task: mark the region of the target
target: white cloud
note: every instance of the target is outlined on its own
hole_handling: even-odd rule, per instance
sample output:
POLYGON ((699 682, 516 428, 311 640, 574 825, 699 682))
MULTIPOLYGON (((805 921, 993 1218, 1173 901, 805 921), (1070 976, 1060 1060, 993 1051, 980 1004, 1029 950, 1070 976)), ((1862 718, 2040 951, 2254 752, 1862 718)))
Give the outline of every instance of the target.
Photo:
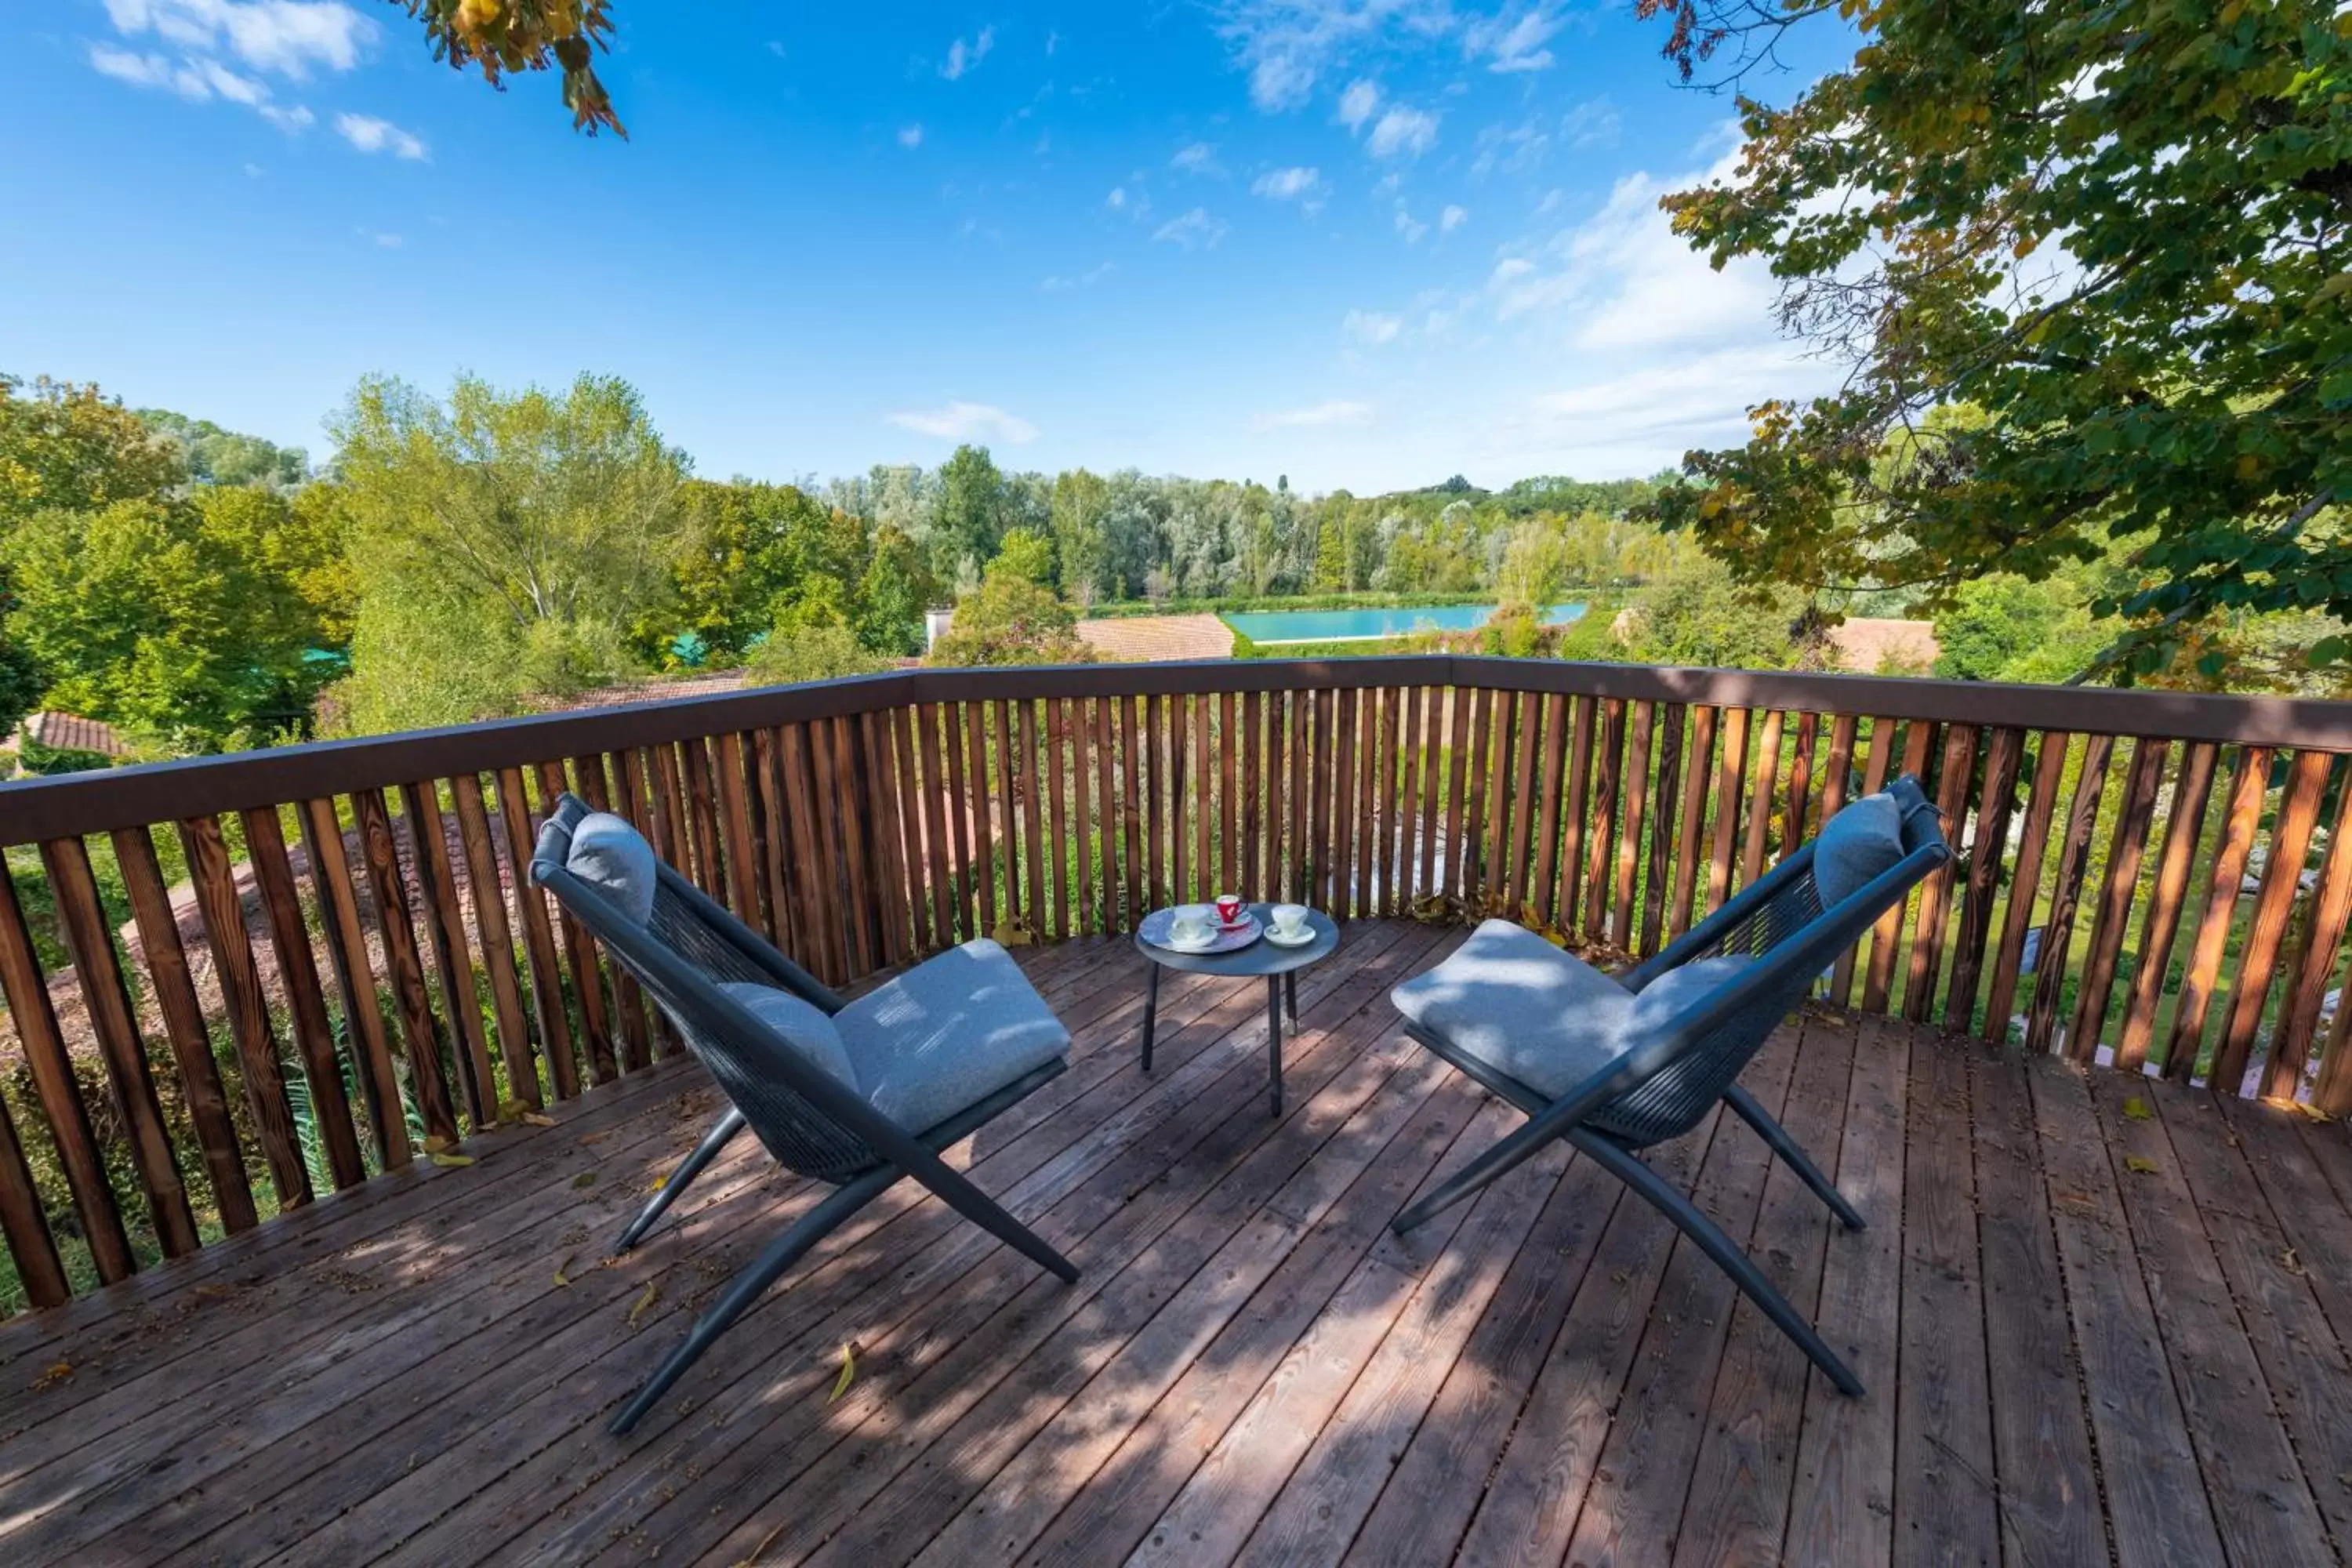
POLYGON ((1381 100, 1381 90, 1377 82, 1368 79, 1360 79, 1350 85, 1341 96, 1338 118, 1351 132, 1358 130, 1377 111, 1381 100))
POLYGON ((1469 216, 1466 209, 1457 205, 1448 205, 1443 209, 1439 226, 1442 233, 1451 233, 1466 222, 1469 216))
POLYGON ((429 155, 426 144, 415 135, 383 119, 345 112, 338 115, 334 122, 337 132, 357 150, 364 153, 389 153, 403 160, 422 161, 429 155))
POLYGON ((1570 151, 1593 146, 1613 146, 1618 141, 1621 129, 1620 116, 1609 99, 1603 96, 1580 102, 1562 119, 1560 132, 1562 142, 1570 151))
POLYGON ((403 237, 397 233, 383 232, 373 235, 373 241, 379 247, 389 248, 399 248, 403 243, 403 237))
POLYGON ((977 67, 992 51, 994 39, 992 25, 982 28, 972 42, 969 44, 960 37, 951 43, 946 59, 940 68, 940 74, 948 80, 957 80, 977 67))
POLYGON ((901 147, 911 151, 919 148, 923 142, 925 134, 924 128, 919 121, 901 128, 897 133, 897 141, 901 147))
POLYGON ((920 435, 959 443, 993 440, 1011 445, 1023 445, 1034 441, 1039 433, 1032 424, 997 406, 954 401, 936 409, 893 412, 886 416, 886 423, 920 435))
POLYGON ((1108 260, 1082 273, 1072 276, 1055 275, 1043 279, 1040 286, 1043 290, 1050 293, 1090 287, 1117 271, 1116 263, 1108 260))
POLYGON ((1413 218, 1402 201, 1396 206, 1394 216, 1394 226, 1397 231, 1405 240, 1407 244, 1417 244, 1427 233, 1429 226, 1413 218))
POLYGON ((787 49, 781 40, 771 39, 766 42, 766 47, 772 55, 780 59, 788 58, 787 49))
POLYGON ((1171 158, 1171 166, 1181 172, 1202 176, 1222 176, 1224 171, 1215 159, 1215 148, 1205 142, 1194 142, 1181 149, 1171 158))
POLYGON ((1229 232, 1229 225, 1209 215, 1204 208, 1195 207, 1163 225, 1152 235, 1155 241, 1177 244, 1185 249, 1213 248, 1229 232))
POLYGON ((1295 166, 1270 171, 1261 175, 1252 184, 1253 195, 1277 201, 1300 200, 1312 204, 1323 187, 1319 171, 1313 167, 1295 166))
POLYGON ((1318 428, 1361 425, 1367 422, 1375 411, 1370 404, 1354 401, 1332 401, 1308 406, 1260 413, 1251 421, 1253 429, 1262 432, 1289 428, 1318 428))
POLYGON ((1466 58, 1490 58, 1489 69, 1496 74, 1545 70, 1556 62, 1552 51, 1543 47, 1560 28, 1563 18, 1539 5, 1516 16, 1508 11, 1470 23, 1464 31, 1464 47, 1466 58))
POLYGON ((1403 323, 1401 316, 1350 310, 1343 320, 1342 330, 1347 336, 1367 346, 1380 346, 1393 342, 1402 331, 1403 323))
POLYGON ((1114 210, 1122 210, 1127 206, 1129 199, 1125 187, 1114 187, 1106 197, 1106 205, 1114 210))
POLYGON ((289 134, 310 126, 315 118, 306 107, 277 104, 268 85, 256 78, 230 69, 208 55, 188 55, 175 60, 159 52, 136 52, 101 44, 90 47, 89 65, 101 75, 136 86, 171 92, 188 101, 200 103, 218 100, 249 109, 289 134))
POLYGON ((342 73, 355 68, 364 48, 380 37, 376 22, 339 0, 104 0, 109 16, 119 34, 133 37, 151 33, 163 41, 191 52, 226 52, 255 69, 300 79, 315 66, 342 73))
POLYGON ((308 128, 315 122, 315 116, 308 107, 299 105, 285 107, 264 103, 257 108, 257 111, 267 121, 290 134, 308 128))
POLYGON ((211 97, 210 89, 195 72, 179 73, 169 59, 159 54, 140 54, 103 45, 92 47, 89 54, 91 67, 102 75, 135 85, 173 90, 198 102, 211 97))
POLYGON ((1402 155, 1416 157, 1430 150, 1436 142, 1438 121, 1435 115, 1399 104, 1388 110, 1372 128, 1367 145, 1372 155, 1384 159, 1402 155))
POLYGON ((1252 99, 1264 112, 1277 112, 1297 108, 1308 101, 1321 78, 1350 58, 1393 40, 1413 41, 1441 37, 1455 25, 1449 0, 1215 0, 1220 31, 1233 47, 1238 63, 1249 72, 1252 99))

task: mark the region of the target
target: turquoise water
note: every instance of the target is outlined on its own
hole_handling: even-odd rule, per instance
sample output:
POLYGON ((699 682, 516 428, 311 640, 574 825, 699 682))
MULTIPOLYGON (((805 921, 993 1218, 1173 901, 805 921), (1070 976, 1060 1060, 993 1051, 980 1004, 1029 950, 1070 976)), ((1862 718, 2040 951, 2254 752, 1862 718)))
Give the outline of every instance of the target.
MULTIPOLYGON (((1228 625, 1258 644, 1373 639, 1407 636, 1420 630, 1463 631, 1479 628, 1496 613, 1493 606, 1458 605, 1438 607, 1283 612, 1227 613, 1220 617, 1228 625)), ((1543 613, 1546 625, 1562 625, 1580 619, 1587 607, 1581 604, 1552 605, 1543 613)))

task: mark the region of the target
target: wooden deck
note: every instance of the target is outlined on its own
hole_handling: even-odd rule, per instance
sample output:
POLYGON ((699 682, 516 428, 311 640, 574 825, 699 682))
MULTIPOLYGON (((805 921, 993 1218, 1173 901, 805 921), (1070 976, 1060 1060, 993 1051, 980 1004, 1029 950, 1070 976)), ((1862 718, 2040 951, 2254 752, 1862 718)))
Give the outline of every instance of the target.
POLYGON ((631 1259, 605 1267, 603 1245, 712 1114, 712 1094, 687 1063, 656 1069, 569 1106, 554 1128, 507 1128, 467 1144, 478 1163, 373 1183, 132 1282, 0 1330, 0 1551, 8 1563, 2228 1563, 2261 1568, 2335 1562, 2352 1536, 2352 1142, 2326 1127, 2169 1086, 2009 1057, 1881 1018, 1809 1017, 1781 1032, 1746 1079, 1872 1220, 1851 1236, 1728 1118, 1653 1156, 1751 1248, 1871 1385, 1863 1401, 1839 1398, 1687 1244, 1599 1173, 1556 1152, 1402 1241, 1384 1226, 1412 1194, 1507 1130, 1512 1115, 1402 1040, 1384 993, 1460 939, 1412 924, 1363 923, 1302 984, 1284 1120, 1265 1116, 1257 987, 1170 976, 1153 1078, 1134 1063, 1140 964, 1124 941, 1067 943, 1025 961, 1079 1038, 1072 1071, 956 1156, 1085 1271, 1066 1289, 902 1185, 775 1289, 625 1442, 602 1423, 717 1287, 812 1195, 740 1145, 631 1259))

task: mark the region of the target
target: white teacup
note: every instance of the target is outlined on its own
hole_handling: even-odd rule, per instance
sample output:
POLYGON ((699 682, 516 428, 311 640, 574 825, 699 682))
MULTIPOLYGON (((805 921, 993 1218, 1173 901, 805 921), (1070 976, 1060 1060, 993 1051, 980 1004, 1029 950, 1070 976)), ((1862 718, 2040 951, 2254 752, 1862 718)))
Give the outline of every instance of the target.
POLYGON ((1184 905, 1174 910, 1170 927, 1170 940, 1183 944, 1196 944, 1205 942, 1213 933, 1213 910, 1207 905, 1184 905))
POLYGON ((1274 931, 1286 938, 1297 937, 1307 929, 1310 910, 1307 906, 1294 903, 1283 903, 1272 907, 1271 913, 1274 931))

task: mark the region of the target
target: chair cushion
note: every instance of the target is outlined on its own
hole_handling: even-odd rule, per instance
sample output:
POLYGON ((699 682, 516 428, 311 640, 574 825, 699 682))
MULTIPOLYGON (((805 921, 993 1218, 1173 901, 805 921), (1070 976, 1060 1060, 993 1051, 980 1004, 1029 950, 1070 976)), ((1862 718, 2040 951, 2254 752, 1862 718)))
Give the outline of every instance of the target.
POLYGON ((1756 961, 1749 954, 1724 954, 1687 963, 1658 977, 1638 993, 1628 1016, 1629 1044, 1655 1033, 1728 984, 1756 961))
POLYGON ((1822 830, 1815 844, 1812 871, 1816 891, 1824 910, 1832 909, 1902 860, 1902 811, 1893 793, 1882 792, 1853 801, 1833 816, 1822 830))
POLYGON ((1635 997, 1610 977, 1513 922, 1490 919, 1439 966, 1392 989, 1391 1002, 1409 1020, 1465 1053, 1549 1096, 1565 1094, 1622 1053, 1635 997))
POLYGON ((859 1085, 840 1035, 831 1016, 805 1000, 778 987, 753 983, 731 982, 719 984, 720 991, 740 1004, 782 1039, 804 1059, 853 1090, 859 1085))
POLYGON ((853 1002, 833 1019, 855 1071, 857 1085, 871 1105, 912 1132, 939 1125, 1027 1074, 1066 1056, 1071 1037, 1003 946, 983 938, 938 956, 853 1002))
POLYGON ((651 919, 657 884, 656 855, 648 841, 625 818, 607 813, 593 813, 582 818, 574 829, 565 868, 612 900, 633 923, 642 926, 651 919))

